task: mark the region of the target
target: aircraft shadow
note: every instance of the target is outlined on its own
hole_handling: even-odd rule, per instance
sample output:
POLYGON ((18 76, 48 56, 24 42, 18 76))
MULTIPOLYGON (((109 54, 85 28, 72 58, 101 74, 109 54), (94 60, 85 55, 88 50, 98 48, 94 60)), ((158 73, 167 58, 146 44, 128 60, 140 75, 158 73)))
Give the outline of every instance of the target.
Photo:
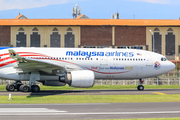
POLYGON ((52 95, 111 95, 115 94, 124 95, 127 93, 131 92, 131 94, 135 94, 136 95, 140 93, 155 92, 171 91, 180 91, 180 89, 146 89, 143 91, 139 91, 135 89, 122 89, 118 90, 40 90, 42 91, 35 93, 37 92, 31 92, 28 97, 40 97, 52 95))

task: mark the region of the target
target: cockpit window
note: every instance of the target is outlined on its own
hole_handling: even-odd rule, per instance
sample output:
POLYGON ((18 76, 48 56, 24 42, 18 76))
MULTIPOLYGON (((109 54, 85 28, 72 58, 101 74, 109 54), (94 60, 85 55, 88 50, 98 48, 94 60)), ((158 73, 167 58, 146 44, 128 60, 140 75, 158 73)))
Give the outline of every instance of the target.
POLYGON ((160 61, 168 61, 168 59, 164 57, 160 59, 162 60, 160 61))

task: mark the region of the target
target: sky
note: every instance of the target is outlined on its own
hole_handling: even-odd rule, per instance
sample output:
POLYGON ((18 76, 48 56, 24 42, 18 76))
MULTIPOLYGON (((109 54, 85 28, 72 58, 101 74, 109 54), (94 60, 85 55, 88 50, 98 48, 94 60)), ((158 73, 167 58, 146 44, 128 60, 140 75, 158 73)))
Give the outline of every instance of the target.
POLYGON ((94 19, 111 19, 111 15, 116 12, 119 12, 120 16, 120 19, 179 19, 180 15, 180 0, 0 0, 0 19, 13 19, 21 13, 30 19, 69 19, 73 18, 72 15, 72 7, 75 7, 76 4, 79 4, 81 8, 81 13, 87 15, 89 18, 94 19))

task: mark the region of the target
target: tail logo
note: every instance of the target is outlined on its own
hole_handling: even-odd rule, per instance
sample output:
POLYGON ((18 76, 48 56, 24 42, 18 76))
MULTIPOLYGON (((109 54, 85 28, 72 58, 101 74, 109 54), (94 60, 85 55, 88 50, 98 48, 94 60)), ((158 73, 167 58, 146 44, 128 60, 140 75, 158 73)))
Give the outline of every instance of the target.
POLYGON ((11 55, 12 56, 16 56, 16 53, 12 52, 11 55))

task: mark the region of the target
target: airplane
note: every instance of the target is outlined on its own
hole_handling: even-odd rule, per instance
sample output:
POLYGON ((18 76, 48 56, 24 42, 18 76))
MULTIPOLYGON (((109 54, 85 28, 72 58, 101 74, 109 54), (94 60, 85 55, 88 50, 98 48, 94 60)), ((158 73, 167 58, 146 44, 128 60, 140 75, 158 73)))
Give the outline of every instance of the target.
POLYGON ((47 48, 9 47, 0 48, 0 78, 16 81, 12 84, 8 84, 6 87, 6 91, 13 91, 15 90, 25 92, 40 92, 40 86, 36 85, 36 81, 40 82, 44 85, 49 86, 64 86, 67 84, 71 87, 86 88, 93 87, 95 79, 99 79, 110 80, 114 79, 120 80, 139 79, 139 84, 137 87, 138 90, 144 90, 144 86, 142 85, 146 77, 147 78, 157 76, 168 72, 174 69, 175 65, 171 62, 164 56, 160 54, 144 50, 128 49, 100 48, 99 49, 89 48, 47 48), (21 80, 22 81, 29 81, 29 84, 22 84, 21 80))

